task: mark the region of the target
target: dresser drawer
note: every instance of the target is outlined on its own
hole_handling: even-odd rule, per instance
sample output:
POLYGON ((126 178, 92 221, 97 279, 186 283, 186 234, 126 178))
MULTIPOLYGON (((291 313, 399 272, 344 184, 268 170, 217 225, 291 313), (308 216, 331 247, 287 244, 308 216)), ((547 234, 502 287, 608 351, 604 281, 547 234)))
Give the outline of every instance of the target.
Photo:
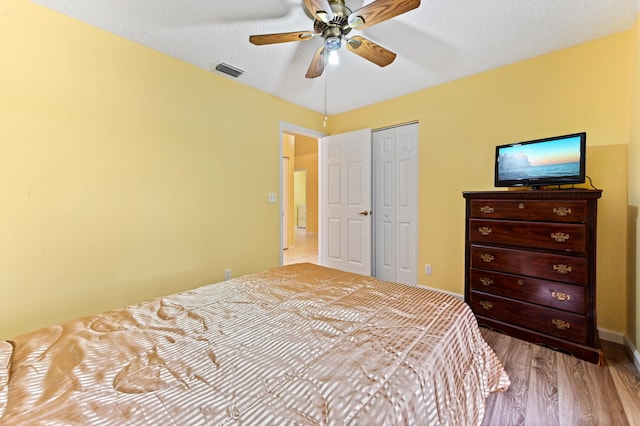
POLYGON ((469 241, 491 244, 498 244, 538 248, 542 249, 573 252, 582 254, 586 254, 587 242, 587 232, 584 224, 578 224, 543 222, 528 222, 505 220, 495 220, 469 219, 469 241))
POLYGON ((588 274, 588 258, 522 250, 492 247, 472 244, 470 248, 470 267, 478 269, 484 269, 557 281, 566 283, 586 285, 588 274))
POLYGON ((521 200, 492 200, 470 200, 470 217, 476 218, 495 219, 507 219, 541 221, 568 222, 579 223, 583 223, 587 221, 587 201, 577 200, 569 201, 557 200, 559 201, 521 200))
POLYGON ((586 287, 577 285, 567 284, 522 276, 507 274, 472 268, 470 272, 470 287, 472 291, 479 291, 532 303, 581 314, 586 314, 586 287))
POLYGON ((585 316, 531 304, 471 291, 471 309, 478 315, 488 317, 496 320, 503 321, 560 338, 583 344, 587 344, 587 321, 585 316))

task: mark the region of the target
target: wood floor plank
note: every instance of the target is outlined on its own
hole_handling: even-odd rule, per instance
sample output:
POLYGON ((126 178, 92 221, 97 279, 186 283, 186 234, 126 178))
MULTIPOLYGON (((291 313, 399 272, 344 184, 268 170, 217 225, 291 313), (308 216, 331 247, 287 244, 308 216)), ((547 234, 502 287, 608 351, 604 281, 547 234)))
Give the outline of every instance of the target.
POLYGON ((511 385, 506 392, 493 394, 488 401, 486 414, 483 420, 483 425, 494 425, 496 419, 500 419, 500 424, 511 425, 519 425, 524 424, 526 417, 526 409, 529 387, 531 360, 533 349, 533 344, 501 335, 497 336, 495 352, 500 353, 499 357, 511 381, 511 385))
POLYGON ((603 367, 580 360, 568 355, 558 353, 558 378, 559 412, 561 424, 576 425, 629 425, 608 369, 603 367))
MULTIPOLYGON (((500 406, 504 398, 502 393, 496 393, 489 395, 486 401, 485 412, 482 425, 485 426, 491 425, 491 419, 498 419, 500 415, 500 406)), ((484 338, 501 360, 502 358, 501 354, 505 353, 508 347, 508 337, 498 333, 492 332, 485 328, 480 328, 481 332, 484 338)))
POLYGON ((631 425, 640 426, 640 373, 636 368, 629 354, 624 346, 610 342, 602 341, 601 343, 607 362, 607 366, 610 372, 620 399, 624 408, 627 419, 631 425))
POLYGON ((562 426, 585 425, 640 425, 640 374, 623 346, 607 342, 602 343, 605 359, 605 366, 599 366, 547 348, 531 344, 481 327, 482 334, 501 360, 513 384, 506 392, 489 395, 482 425, 558 425, 562 426))
POLYGON ((529 385, 530 389, 527 401, 525 425, 536 426, 543 425, 550 426, 559 425, 558 381, 557 372, 557 358, 555 353, 546 348, 540 346, 534 345, 532 354, 529 385))

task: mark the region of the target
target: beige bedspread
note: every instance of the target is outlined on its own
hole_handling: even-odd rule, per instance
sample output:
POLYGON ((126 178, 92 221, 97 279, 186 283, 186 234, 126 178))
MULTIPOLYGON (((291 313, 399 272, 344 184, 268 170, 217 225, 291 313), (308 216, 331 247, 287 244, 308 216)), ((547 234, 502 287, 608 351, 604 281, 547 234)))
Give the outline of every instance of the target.
POLYGON ((507 388, 510 381, 495 355, 482 338, 473 315, 462 301, 444 294, 306 264, 286 266, 142 303, 135 306, 46 328, 0 344, 0 424, 228 425, 317 424, 379 424, 444 425, 479 424, 483 416, 486 395, 507 388))

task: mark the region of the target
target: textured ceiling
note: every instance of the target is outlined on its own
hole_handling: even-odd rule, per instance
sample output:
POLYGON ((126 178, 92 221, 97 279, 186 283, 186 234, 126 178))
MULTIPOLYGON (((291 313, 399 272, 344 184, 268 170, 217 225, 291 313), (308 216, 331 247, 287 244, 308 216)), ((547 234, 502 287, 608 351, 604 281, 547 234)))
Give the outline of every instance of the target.
MULTIPOLYGON (((301 0, 31 0, 36 3, 187 62, 208 71, 222 61, 246 72, 235 81, 320 112, 325 112, 325 81, 327 85, 326 107, 329 114, 343 112, 532 57, 630 29, 638 15, 640 0, 423 0, 419 8, 361 31, 353 31, 351 35, 360 34, 399 55, 388 67, 381 68, 342 48, 339 65, 328 67, 323 76, 308 80, 304 76, 315 51, 322 43, 321 37, 306 41, 258 46, 248 43, 249 35, 309 30, 313 30, 312 21, 304 11, 301 0)), ((346 0, 347 7, 355 10, 372 1, 346 0)))

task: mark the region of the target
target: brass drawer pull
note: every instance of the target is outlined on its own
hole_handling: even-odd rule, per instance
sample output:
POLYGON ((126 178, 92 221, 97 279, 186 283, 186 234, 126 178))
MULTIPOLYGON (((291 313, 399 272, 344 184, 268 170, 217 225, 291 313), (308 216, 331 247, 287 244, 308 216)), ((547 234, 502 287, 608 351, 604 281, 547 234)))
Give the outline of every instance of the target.
POLYGON ((518 279, 517 282, 518 285, 521 286, 525 283, 523 281, 522 279, 518 279))
POLYGON ((572 213, 572 212, 571 208, 559 207, 557 208, 553 208, 553 214, 554 212, 557 216, 564 217, 572 213))
POLYGON ((492 285, 493 283, 493 279, 485 277, 481 277, 480 280, 482 284, 482 285, 487 286, 487 287, 492 285))
POLYGON ((492 309, 493 308, 493 304, 491 302, 485 301, 481 301, 479 302, 483 309, 488 310, 492 309))
POLYGON ((554 265, 553 266, 553 270, 560 274, 567 274, 571 272, 572 272, 572 267, 564 264, 556 264, 554 265))
POLYGON ((488 227, 481 227, 477 229, 482 235, 487 236, 491 234, 492 232, 492 228, 488 227))
POLYGON ((553 298, 557 299, 559 301, 569 301, 572 299, 571 298, 570 294, 560 292, 556 292, 554 290, 551 294, 553 298))
POLYGON ((495 259, 494 256, 493 256, 489 254, 481 254, 480 257, 484 262, 489 263, 490 263, 495 259))
POLYGON ((568 322, 558 319, 552 319, 552 323, 557 329, 561 330, 565 330, 570 328, 571 326, 572 325, 568 322))
POLYGON ((569 234, 564 233, 560 232, 555 232, 557 233, 551 233, 551 238, 557 242, 564 242, 568 240, 569 240, 570 237, 569 234))
POLYGON ((481 212, 486 214, 493 213, 495 209, 489 206, 485 206, 480 209, 481 212))
POLYGON ((525 207, 523 203, 519 203, 518 208, 520 209, 524 209, 524 207, 525 207))

